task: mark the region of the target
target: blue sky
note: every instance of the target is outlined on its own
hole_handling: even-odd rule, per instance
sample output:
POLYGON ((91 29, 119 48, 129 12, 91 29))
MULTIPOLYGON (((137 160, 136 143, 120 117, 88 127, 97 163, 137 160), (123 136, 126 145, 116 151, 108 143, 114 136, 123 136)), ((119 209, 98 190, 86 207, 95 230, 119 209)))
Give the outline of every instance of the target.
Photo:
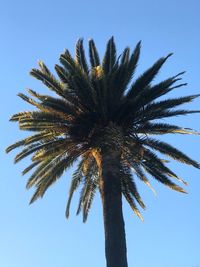
MULTIPOLYGON (((94 267, 105 267, 103 226, 101 204, 98 195, 95 201, 87 223, 83 224, 80 217, 75 216, 76 197, 71 212, 71 218, 67 221, 64 216, 65 207, 71 171, 67 173, 47 193, 44 198, 29 206, 28 202, 33 192, 25 189, 26 177, 21 177, 21 170, 28 164, 27 160, 17 165, 13 165, 14 154, 5 155, 4 151, 6 146, 28 134, 19 131, 16 124, 8 122, 10 115, 19 111, 28 110, 29 106, 24 103, 15 95, 19 92, 25 92, 25 88, 31 88, 41 92, 48 92, 40 83, 29 76, 30 69, 37 66, 37 60, 42 59, 53 71, 54 64, 58 62, 59 55, 66 47, 74 52, 74 45, 79 37, 84 37, 86 47, 88 39, 93 37, 101 54, 103 53, 107 39, 114 34, 119 53, 128 45, 133 48, 138 40, 142 40, 142 51, 138 74, 152 64, 156 59, 171 52, 175 53, 162 69, 157 81, 184 70, 188 71, 184 77, 184 81, 188 82, 188 87, 177 91, 173 95, 183 95, 200 93, 199 69, 200 53, 199 55, 200 37, 199 33, 200 21, 199 15, 200 5, 199 0, 179 0, 171 1, 155 0, 93 1, 89 0, 81 1, 48 1, 44 0, 26 1, 21 0, 15 1, 1 1, 0 19, 1 37, 0 48, 1 70, 0 80, 1 90, 1 135, 0 154, 1 168, 0 191, 1 200, 0 205, 1 216, 0 223, 0 266, 5 267, 94 267)), ((137 183, 148 209, 143 214, 145 221, 141 222, 134 216, 128 206, 124 203, 129 266, 146 267, 195 267, 200 266, 200 215, 199 202, 200 172, 192 168, 178 164, 170 163, 174 170, 189 183, 187 190, 189 194, 183 195, 169 190, 152 181, 158 194, 156 198, 148 189, 137 183)), ((167 136, 166 140, 200 161, 200 138, 196 136, 167 136)), ((175 120, 179 125, 194 128, 200 131, 199 115, 193 115, 175 120)), ((200 101, 198 100, 189 106, 194 109, 199 109, 200 101)))

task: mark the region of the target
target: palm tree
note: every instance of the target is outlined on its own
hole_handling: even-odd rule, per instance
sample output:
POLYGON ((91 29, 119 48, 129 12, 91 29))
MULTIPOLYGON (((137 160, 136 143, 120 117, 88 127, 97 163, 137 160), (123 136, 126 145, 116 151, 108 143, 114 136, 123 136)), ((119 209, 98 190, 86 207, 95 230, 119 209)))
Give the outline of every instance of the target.
POLYGON ((78 40, 74 59, 67 49, 60 57, 60 65, 55 65, 55 69, 59 79, 54 76, 42 61, 39 62, 39 69, 32 69, 30 73, 56 94, 56 96, 42 95, 32 90, 27 90, 33 98, 20 93, 19 95, 23 100, 34 106, 37 110, 21 112, 13 115, 10 120, 18 122, 21 130, 32 131, 36 133, 8 147, 7 152, 19 147, 25 147, 15 158, 15 163, 32 154, 32 163, 22 172, 25 174, 35 168, 27 182, 27 189, 35 185, 36 189, 30 203, 43 196, 48 188, 61 177, 67 169, 76 163, 76 169, 72 176, 65 216, 69 217, 70 204, 75 191, 81 186, 80 197, 77 213, 83 212, 83 221, 86 222, 96 191, 99 191, 102 199, 105 234, 105 248, 107 267, 127 267, 126 244, 124 222, 122 211, 122 194, 138 217, 142 217, 137 205, 144 209, 145 205, 140 196, 135 183, 136 177, 153 190, 148 179, 148 175, 170 188, 185 194, 184 189, 172 181, 172 178, 186 185, 185 181, 178 177, 167 165, 168 160, 161 159, 157 152, 164 154, 180 162, 200 168, 197 162, 166 142, 161 141, 151 136, 167 134, 197 134, 194 130, 158 121, 161 119, 200 112, 196 110, 174 109, 178 106, 190 102, 200 95, 183 96, 178 98, 159 99, 164 95, 177 88, 184 87, 185 83, 177 83, 181 78, 182 72, 153 86, 152 82, 162 66, 171 55, 161 58, 133 82, 132 79, 139 59, 141 43, 137 44, 133 52, 127 47, 118 58, 113 37, 108 41, 105 54, 101 62, 93 39, 89 41, 89 66, 86 59, 82 39, 78 40))

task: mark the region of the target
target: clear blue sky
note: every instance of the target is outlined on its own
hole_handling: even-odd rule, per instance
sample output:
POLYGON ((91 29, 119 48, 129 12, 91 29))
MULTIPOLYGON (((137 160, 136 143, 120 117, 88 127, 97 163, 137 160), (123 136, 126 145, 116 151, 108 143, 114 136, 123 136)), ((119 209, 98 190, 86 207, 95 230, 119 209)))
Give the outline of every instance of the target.
MULTIPOLYGON (((1 35, 0 50, 1 69, 0 76, 1 98, 1 134, 0 155, 1 168, 0 191, 0 237, 0 267, 105 267, 104 252, 104 239, 101 204, 97 197, 87 223, 83 225, 81 217, 75 217, 75 209, 72 208, 71 217, 67 222, 64 216, 65 206, 70 178, 70 172, 66 173, 53 188, 49 190, 44 198, 29 207, 28 202, 33 192, 24 190, 27 177, 21 177, 21 171, 28 161, 24 161, 18 165, 13 165, 14 154, 4 155, 5 147, 27 134, 18 130, 17 125, 7 121, 10 115, 16 112, 29 109, 29 106, 24 103, 15 95, 19 92, 25 92, 25 88, 31 88, 41 92, 48 92, 40 83, 29 76, 29 70, 37 65, 37 60, 42 59, 53 70, 54 64, 58 62, 59 55, 66 47, 74 52, 74 45, 79 37, 83 37, 86 43, 89 38, 94 38, 98 48, 102 53, 108 38, 114 34, 119 54, 126 45, 133 47, 138 40, 142 40, 142 53, 138 73, 144 70, 158 58, 170 52, 174 52, 174 56, 169 60, 158 77, 158 80, 179 72, 183 70, 187 71, 184 79, 188 84, 187 88, 175 92, 180 95, 200 93, 199 63, 200 59, 200 37, 199 33, 200 23, 199 11, 200 4, 199 0, 150 0, 99 1, 91 0, 65 0, 50 1, 44 0, 26 1, 22 0, 14 1, 1 1, 0 20, 0 31, 1 35)), ((200 266, 200 171, 178 164, 172 164, 173 169, 189 182, 188 195, 184 195, 173 192, 152 181, 158 193, 156 198, 151 191, 139 184, 140 190, 148 209, 143 214, 145 221, 141 223, 124 203, 124 213, 126 225, 129 267, 195 267, 200 266)), ((166 139, 200 161, 200 137, 194 136, 167 136, 166 139)), ((194 128, 200 131, 199 115, 193 115, 176 120, 181 125, 194 128)), ((200 101, 198 100, 189 106, 194 109, 200 107, 200 101)), ((75 199, 73 203, 77 204, 75 199)))

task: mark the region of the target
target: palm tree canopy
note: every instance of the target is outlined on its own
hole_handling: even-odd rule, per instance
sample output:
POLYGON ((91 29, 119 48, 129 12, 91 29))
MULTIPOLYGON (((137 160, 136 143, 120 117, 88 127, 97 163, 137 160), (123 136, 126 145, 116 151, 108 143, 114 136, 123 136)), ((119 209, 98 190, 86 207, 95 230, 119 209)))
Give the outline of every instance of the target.
POLYGON ((121 191, 135 213, 141 218, 136 202, 143 208, 146 208, 138 192, 135 182, 137 177, 153 190, 148 178, 149 175, 170 188, 185 194, 185 190, 171 180, 174 179, 185 184, 167 165, 167 160, 160 158, 158 152, 168 156, 177 161, 200 168, 199 163, 192 159, 176 148, 167 143, 158 140, 153 136, 167 134, 199 134, 195 131, 159 121, 160 119, 200 112, 196 110, 176 109, 180 105, 190 102, 200 95, 191 95, 177 98, 159 99, 174 89, 187 85, 180 82, 183 72, 169 78, 157 84, 151 84, 165 62, 172 54, 161 58, 157 61, 139 77, 133 81, 133 77, 138 63, 140 53, 141 43, 139 42, 133 51, 126 47, 121 55, 117 56, 115 43, 113 37, 107 43, 106 52, 101 62, 94 41, 89 41, 89 65, 83 47, 83 40, 79 39, 76 45, 75 59, 67 49, 60 57, 60 65, 54 65, 58 78, 53 75, 42 61, 39 62, 39 69, 32 69, 30 74, 39 80, 47 87, 55 93, 55 97, 40 94, 32 90, 27 90, 33 98, 22 93, 18 94, 22 99, 35 107, 35 111, 27 111, 14 114, 10 120, 18 122, 21 130, 33 131, 35 134, 15 143, 7 148, 7 152, 19 147, 24 148, 15 158, 15 163, 30 155, 32 162, 23 172, 23 175, 35 168, 27 182, 27 189, 35 185, 36 189, 30 203, 43 196, 47 189, 57 180, 61 177, 64 172, 76 162, 77 166, 72 178, 66 212, 68 218, 71 200, 74 192, 81 186, 80 199, 77 212, 83 211, 83 220, 86 221, 95 193, 98 189, 101 172, 101 152, 103 148, 117 149, 120 153, 120 167, 121 191))

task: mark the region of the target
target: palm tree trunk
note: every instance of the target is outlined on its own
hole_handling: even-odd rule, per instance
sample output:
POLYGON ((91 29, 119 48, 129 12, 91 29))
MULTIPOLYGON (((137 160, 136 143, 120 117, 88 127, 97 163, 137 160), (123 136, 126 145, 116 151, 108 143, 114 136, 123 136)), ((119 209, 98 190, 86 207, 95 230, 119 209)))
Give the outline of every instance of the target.
POLYGON ((119 173, 120 169, 120 154, 116 151, 110 150, 103 153, 101 162, 102 172, 100 186, 100 191, 102 200, 103 208, 104 223, 105 235, 105 251, 106 257, 107 267, 127 267, 127 257, 125 233, 125 227, 123 218, 122 207, 122 195, 121 190, 119 173))

